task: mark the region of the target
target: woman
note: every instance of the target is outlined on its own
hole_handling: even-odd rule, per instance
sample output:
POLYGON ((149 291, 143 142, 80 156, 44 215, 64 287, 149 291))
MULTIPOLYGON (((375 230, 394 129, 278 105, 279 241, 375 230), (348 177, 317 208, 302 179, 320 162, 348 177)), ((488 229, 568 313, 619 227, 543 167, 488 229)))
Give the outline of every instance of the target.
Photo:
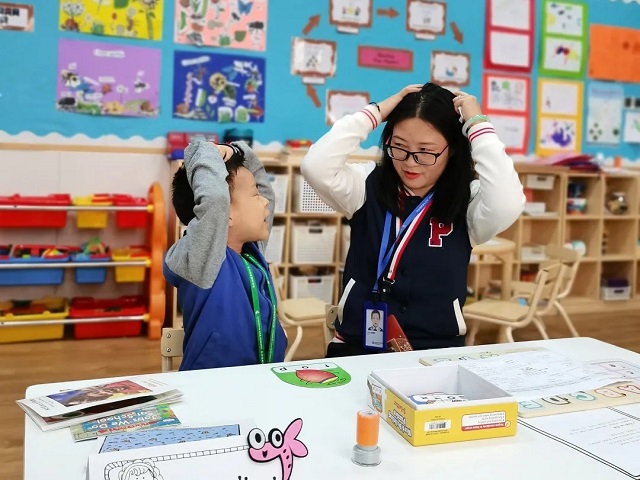
POLYGON ((474 96, 461 93, 455 95, 438 85, 410 85, 378 104, 372 103, 360 112, 341 118, 309 151, 302 163, 302 174, 321 198, 347 218, 351 228, 351 239, 344 272, 344 291, 340 300, 336 336, 329 346, 327 357, 374 353, 376 349, 366 343, 364 312, 373 308, 395 316, 414 349, 463 346, 466 327, 461 310, 466 299, 467 273, 472 246, 483 243, 510 226, 522 212, 524 201, 522 187, 512 161, 474 96), (347 164, 347 159, 379 124, 385 122, 381 138, 382 159, 380 164, 347 164))

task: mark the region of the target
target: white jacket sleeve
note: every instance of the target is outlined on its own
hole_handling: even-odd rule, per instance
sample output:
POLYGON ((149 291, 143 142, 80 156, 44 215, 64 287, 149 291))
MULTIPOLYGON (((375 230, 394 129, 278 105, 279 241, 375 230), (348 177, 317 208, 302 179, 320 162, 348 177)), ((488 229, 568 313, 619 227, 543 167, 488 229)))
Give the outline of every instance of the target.
POLYGON ((361 111, 344 117, 337 121, 327 133, 311 146, 301 165, 301 171, 305 179, 325 203, 350 219, 357 210, 361 208, 365 201, 365 183, 368 176, 375 167, 375 162, 357 163, 347 164, 348 157, 356 151, 360 145, 380 122, 380 115, 376 108, 368 106, 365 111, 361 111))
POLYGON ((467 223, 470 240, 472 245, 482 244, 488 241, 496 235, 510 227, 517 219, 523 211, 525 200, 522 186, 512 160, 506 153, 504 144, 498 138, 492 125, 486 121, 472 127, 469 132, 469 139, 471 143, 472 155, 477 173, 479 178, 471 183, 471 199, 467 212, 467 223))

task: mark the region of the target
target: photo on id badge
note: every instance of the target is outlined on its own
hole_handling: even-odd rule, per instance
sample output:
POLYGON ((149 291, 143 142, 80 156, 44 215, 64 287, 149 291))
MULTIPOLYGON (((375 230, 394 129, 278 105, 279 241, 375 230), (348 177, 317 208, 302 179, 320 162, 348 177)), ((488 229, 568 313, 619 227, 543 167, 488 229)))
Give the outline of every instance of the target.
POLYGON ((378 303, 378 304, 367 302, 364 309, 364 347, 370 349, 386 350, 386 326, 387 312, 386 305, 378 303))

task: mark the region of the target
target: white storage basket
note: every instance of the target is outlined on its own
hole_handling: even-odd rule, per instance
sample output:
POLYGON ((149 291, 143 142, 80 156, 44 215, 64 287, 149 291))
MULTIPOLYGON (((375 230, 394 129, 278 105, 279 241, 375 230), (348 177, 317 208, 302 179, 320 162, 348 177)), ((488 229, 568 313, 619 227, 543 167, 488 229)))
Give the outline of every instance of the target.
POLYGON ((293 189, 293 211, 299 213, 323 213, 332 214, 336 213, 334 209, 325 204, 318 196, 308 183, 304 179, 302 175, 298 174, 295 177, 293 189))
POLYGON ((315 297, 324 301, 328 304, 331 304, 333 300, 333 291, 335 275, 307 276, 289 274, 289 297, 294 298, 315 297))
POLYGON ((297 264, 326 264, 333 263, 335 243, 337 234, 337 226, 325 225, 293 225, 291 246, 292 250, 292 263, 297 264))
POLYGON ((274 225, 271 230, 271 232, 265 253, 265 258, 268 263, 274 263, 278 264, 282 263, 284 245, 285 235, 285 225, 274 225))
POLYGON ((287 198, 289 178, 287 174, 276 174, 268 173, 268 178, 274 191, 275 197, 275 207, 274 214, 282 214, 286 212, 287 204, 287 198))

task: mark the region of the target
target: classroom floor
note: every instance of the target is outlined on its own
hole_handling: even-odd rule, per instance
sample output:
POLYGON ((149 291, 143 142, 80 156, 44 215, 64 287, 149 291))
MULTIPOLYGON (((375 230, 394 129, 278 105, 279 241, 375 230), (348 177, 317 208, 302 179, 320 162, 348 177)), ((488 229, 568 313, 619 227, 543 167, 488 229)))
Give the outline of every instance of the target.
MULTIPOLYGON (((72 340, 0 345, 0 455, 1 480, 18 480, 22 478, 23 455, 24 415, 14 401, 23 397, 27 387, 36 384, 94 378, 152 373, 160 371, 159 343, 141 337, 135 338, 93 340, 72 340)), ((621 315, 585 315, 572 317, 581 335, 596 338, 633 351, 640 352, 640 313, 621 315)), ((322 329, 308 329, 296 356, 299 359, 319 358, 324 355, 322 329)), ((557 321, 551 320, 546 321, 551 338, 559 338, 569 335, 565 327, 557 321)), ((532 327, 515 333, 516 340, 539 340, 538 332, 532 327)), ((488 329, 480 332, 477 344, 494 343, 494 332, 488 329)), ((289 332, 291 339, 294 332, 289 332)))

